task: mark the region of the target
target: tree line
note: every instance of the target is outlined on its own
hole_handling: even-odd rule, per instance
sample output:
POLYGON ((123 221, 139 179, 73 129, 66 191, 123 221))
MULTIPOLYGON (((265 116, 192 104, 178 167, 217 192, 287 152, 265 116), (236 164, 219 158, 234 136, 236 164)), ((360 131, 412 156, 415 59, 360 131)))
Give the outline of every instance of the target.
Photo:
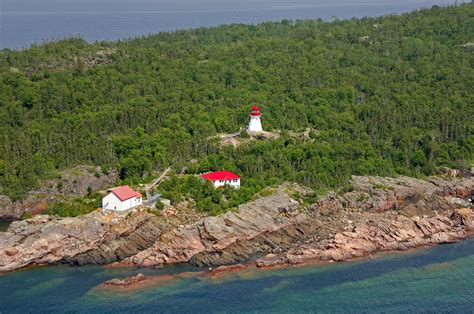
POLYGON ((42 179, 52 176, 62 169, 80 164, 91 164, 118 168, 123 182, 142 182, 149 174, 173 164, 185 164, 192 159, 199 159, 198 164, 190 164, 187 172, 226 169, 243 175, 243 186, 248 185, 254 191, 269 184, 288 180, 297 181, 318 188, 331 188, 345 185, 351 175, 431 175, 441 167, 467 167, 473 162, 474 150, 474 61, 472 48, 461 45, 472 41, 473 3, 442 8, 436 7, 407 14, 327 22, 320 20, 269 22, 253 25, 236 24, 163 33, 124 41, 88 43, 78 37, 34 46, 22 51, 0 50, 0 176, 1 192, 19 200, 42 179), (212 137, 221 132, 234 132, 247 123, 249 106, 259 102, 263 112, 263 125, 266 130, 300 131, 310 126, 316 130, 309 142, 285 136, 271 142, 255 142, 238 148, 220 147, 212 137), (89 61, 104 52, 110 52, 108 63, 90 65, 89 61))

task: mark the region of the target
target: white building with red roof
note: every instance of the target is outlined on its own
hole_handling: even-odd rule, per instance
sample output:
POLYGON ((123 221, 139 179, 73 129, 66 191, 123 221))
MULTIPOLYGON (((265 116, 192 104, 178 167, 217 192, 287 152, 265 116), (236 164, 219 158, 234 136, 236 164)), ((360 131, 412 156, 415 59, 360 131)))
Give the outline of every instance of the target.
POLYGON ((142 204, 142 196, 139 192, 135 191, 126 185, 118 187, 108 190, 109 193, 102 199, 102 209, 106 211, 108 210, 113 211, 125 211, 129 209, 133 208, 142 204))
POLYGON ((237 189, 240 188, 240 176, 237 175, 229 171, 215 171, 217 172, 212 172, 204 174, 201 175, 201 178, 205 180, 211 181, 213 183, 214 187, 223 187, 227 185, 233 187, 237 189))

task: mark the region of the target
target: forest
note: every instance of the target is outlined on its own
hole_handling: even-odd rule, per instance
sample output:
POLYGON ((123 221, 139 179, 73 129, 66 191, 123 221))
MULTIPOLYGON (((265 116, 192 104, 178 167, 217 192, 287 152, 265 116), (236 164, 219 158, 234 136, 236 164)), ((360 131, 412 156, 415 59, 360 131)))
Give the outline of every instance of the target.
MULTIPOLYGON (((122 182, 137 184, 170 165, 192 174, 225 169, 242 175, 242 190, 235 198, 242 201, 269 185, 285 181, 296 181, 319 190, 346 187, 352 175, 425 176, 437 173, 443 167, 472 167, 474 157, 474 3, 455 6, 435 7, 401 15, 345 20, 287 20, 250 25, 235 24, 162 33, 114 42, 88 43, 79 37, 34 45, 22 51, 0 50, 0 193, 20 200, 43 179, 55 176, 60 170, 80 164, 100 165, 104 169, 117 168, 122 182), (262 109, 264 130, 282 130, 282 138, 270 141, 255 141, 237 148, 220 146, 213 137, 218 133, 231 133, 246 125, 250 107, 257 103, 262 109), (290 131, 300 131, 312 127, 311 142, 285 135, 290 131)), ((164 188, 172 195, 193 182, 182 182, 175 178, 174 184, 164 188)), ((223 201, 209 190, 199 204, 204 209, 211 198, 218 204, 223 201)))

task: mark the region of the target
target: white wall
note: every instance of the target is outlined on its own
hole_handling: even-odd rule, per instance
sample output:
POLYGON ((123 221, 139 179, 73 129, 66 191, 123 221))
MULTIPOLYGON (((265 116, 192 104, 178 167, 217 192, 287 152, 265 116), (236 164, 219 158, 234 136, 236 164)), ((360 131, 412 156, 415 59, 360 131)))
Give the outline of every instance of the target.
POLYGON ((260 117, 258 117, 250 116, 250 121, 248 127, 248 131, 255 132, 261 132, 263 131, 261 123, 260 117))
POLYGON ((235 181, 233 180, 221 180, 213 181, 214 187, 221 187, 227 185, 231 186, 238 189, 239 187, 240 189, 240 179, 235 179, 235 181))
POLYGON ((118 197, 113 193, 108 193, 102 200, 102 206, 103 210, 113 210, 122 211, 122 203, 118 197))
POLYGON ((107 210, 124 211, 142 204, 142 198, 140 197, 141 198, 134 197, 129 199, 122 202, 114 193, 111 192, 105 196, 102 200, 102 206, 103 210, 107 210))

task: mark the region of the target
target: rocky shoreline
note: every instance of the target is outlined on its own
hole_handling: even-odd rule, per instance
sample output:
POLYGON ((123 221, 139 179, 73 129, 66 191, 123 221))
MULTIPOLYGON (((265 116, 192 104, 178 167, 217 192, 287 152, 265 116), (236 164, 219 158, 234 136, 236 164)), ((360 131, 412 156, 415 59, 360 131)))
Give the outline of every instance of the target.
MULTIPOLYGON (((201 271, 185 272, 174 274, 167 274, 146 276, 140 273, 134 276, 118 279, 120 278, 116 278, 106 281, 95 288, 106 289, 118 291, 134 291, 143 289, 152 286, 169 284, 181 279, 190 278, 189 277, 212 280, 224 280, 235 275, 251 275, 256 272, 293 267, 300 267, 319 266, 330 263, 339 262, 349 262, 375 258, 380 254, 384 253, 387 254, 399 252, 410 252, 431 247, 441 243, 429 243, 429 244, 418 246, 412 248, 396 249, 392 249, 384 251, 376 251, 367 255, 352 257, 339 261, 322 259, 313 255, 307 255, 297 260, 290 260, 271 254, 255 261, 236 264, 219 266, 215 268, 210 267, 209 269, 201 271)), ((474 232, 470 232, 469 237, 449 241, 449 243, 459 242, 473 236, 474 232)))
POLYGON ((433 217, 406 217, 402 215, 391 214, 380 217, 376 216, 356 226, 353 230, 338 233, 331 239, 326 241, 309 243, 280 254, 269 254, 255 261, 257 267, 264 268, 279 266, 303 264, 309 262, 324 261, 345 261, 368 256, 378 252, 403 251, 437 244, 452 243, 472 236, 474 229, 474 215, 470 209, 464 208, 455 211, 448 217, 440 215, 433 217))
POLYGON ((156 216, 143 211, 119 219, 113 224, 105 224, 103 215, 98 211, 78 218, 59 218, 40 215, 25 221, 13 222, 7 232, 0 233, 0 272, 6 272, 30 265, 65 263, 76 265, 93 264, 108 264, 114 267, 132 266, 145 267, 159 267, 164 264, 189 263, 198 266, 218 267, 214 271, 228 271, 249 267, 262 268, 281 267, 316 262, 344 261, 367 256, 382 251, 404 250, 441 243, 453 242, 470 236, 474 229, 474 215, 471 202, 466 201, 474 189, 474 178, 432 178, 422 180, 406 177, 392 178, 370 177, 354 177, 352 183, 353 191, 340 195, 329 193, 315 204, 305 204, 304 197, 307 191, 296 184, 285 184, 239 208, 216 217, 196 218, 185 223, 176 217, 156 216))

